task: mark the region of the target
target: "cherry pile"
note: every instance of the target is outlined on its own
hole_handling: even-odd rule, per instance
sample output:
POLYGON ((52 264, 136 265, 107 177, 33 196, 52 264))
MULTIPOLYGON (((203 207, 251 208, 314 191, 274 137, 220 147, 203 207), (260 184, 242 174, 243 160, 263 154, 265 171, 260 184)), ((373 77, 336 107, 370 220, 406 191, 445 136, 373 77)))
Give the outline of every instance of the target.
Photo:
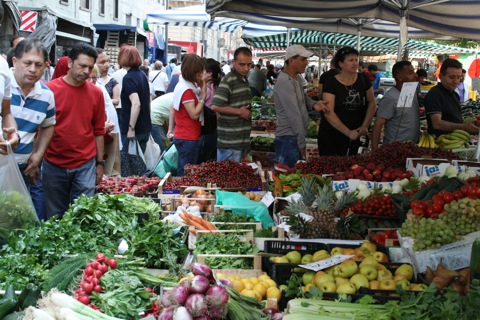
POLYGON ((370 215, 375 216, 392 217, 396 217, 397 213, 391 197, 387 195, 381 194, 375 194, 369 196, 364 200, 358 200, 350 209, 353 213, 370 215))
POLYGON ((94 309, 99 310, 96 306, 90 304, 90 294, 93 292, 101 292, 104 290, 100 285, 100 278, 111 269, 115 269, 117 266, 117 261, 113 259, 108 259, 103 253, 99 253, 93 261, 87 265, 82 275, 82 280, 79 284, 79 288, 74 292, 74 298, 80 302, 93 308, 94 309))
POLYGON ((217 187, 224 188, 238 188, 261 187, 262 185, 261 178, 251 166, 233 161, 227 160, 228 161, 216 162, 205 162, 188 170, 186 176, 167 182, 164 189, 169 190, 173 190, 180 189, 180 186, 194 186, 207 187, 208 183, 216 184, 217 187))

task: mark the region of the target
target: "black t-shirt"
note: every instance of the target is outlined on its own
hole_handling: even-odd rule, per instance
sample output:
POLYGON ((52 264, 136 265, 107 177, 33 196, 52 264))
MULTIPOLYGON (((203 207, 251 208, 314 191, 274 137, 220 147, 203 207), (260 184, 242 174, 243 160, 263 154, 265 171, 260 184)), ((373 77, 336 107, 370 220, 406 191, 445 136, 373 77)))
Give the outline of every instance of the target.
POLYGON ((430 134, 435 134, 437 137, 442 134, 447 134, 451 132, 440 130, 435 130, 432 125, 430 114, 440 113, 442 116, 442 120, 454 123, 463 123, 463 118, 461 110, 460 100, 458 94, 454 91, 447 90, 440 82, 438 85, 429 90, 424 99, 425 111, 427 116, 428 132, 430 134))
MULTIPOLYGON (((350 86, 346 86, 341 83, 333 76, 327 79, 323 87, 323 92, 335 95, 335 107, 334 111, 343 124, 352 130, 360 127, 365 119, 368 107, 366 92, 372 85, 362 74, 358 74, 356 82, 350 86)), ((318 135, 319 152, 323 155, 337 154, 338 155, 345 155, 346 150, 352 145, 348 137, 334 128, 324 117, 320 124, 318 135)), ((352 147, 350 151, 356 151, 352 147)))
POLYGON ((324 84, 327 79, 336 75, 339 73, 337 69, 331 69, 327 71, 322 73, 320 77, 319 82, 320 84, 324 84))

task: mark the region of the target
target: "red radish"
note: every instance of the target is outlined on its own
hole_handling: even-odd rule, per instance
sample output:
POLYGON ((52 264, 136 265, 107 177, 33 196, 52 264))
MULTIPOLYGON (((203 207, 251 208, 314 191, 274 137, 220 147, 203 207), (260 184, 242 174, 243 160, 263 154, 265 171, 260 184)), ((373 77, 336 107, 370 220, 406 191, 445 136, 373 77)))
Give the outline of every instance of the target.
POLYGON ((90 300, 89 296, 85 295, 82 295, 78 297, 78 301, 82 303, 83 304, 88 305, 90 302, 90 300))
POLYGON ((198 293, 202 294, 206 292, 209 288, 210 286, 208 278, 202 275, 195 275, 191 280, 191 284, 190 291, 194 293, 198 293))
POLYGON ((89 266, 84 270, 84 274, 87 276, 92 276, 94 272, 94 269, 91 267, 89 266))
POLYGON ((212 272, 211 268, 207 265, 203 263, 202 263, 197 262, 192 265, 192 273, 195 275, 200 275, 204 276, 208 279, 211 279, 212 277, 212 272))
POLYGON ((96 255, 96 261, 100 262, 98 263, 103 263, 105 261, 106 257, 104 254, 100 253, 96 255))
POLYGON ((196 317, 205 316, 208 310, 204 295, 200 294, 191 294, 187 299, 185 303, 185 306, 187 310, 191 315, 191 316, 196 317))
POLYGON ((103 274, 104 273, 100 270, 95 270, 94 275, 96 278, 100 278, 103 274))
POLYGON ((108 266, 109 266, 109 261, 110 261, 107 257, 105 258, 103 263, 108 266))
POLYGON ((100 270, 104 275, 107 271, 108 273, 108 266, 106 265, 100 265, 97 270, 100 270))
POLYGON ((100 282, 98 278, 92 277, 91 277, 89 282, 93 284, 95 286, 99 284, 100 282))
POLYGON ((110 261, 109 259, 109 264, 110 268, 115 269, 117 266, 117 260, 111 259, 110 261))
POLYGON ((90 264, 90 265, 93 269, 97 270, 100 265, 101 264, 97 261, 92 261, 90 264))
POLYGON ((93 291, 97 292, 101 292, 102 288, 100 285, 95 285, 95 288, 94 286, 93 291))
POLYGON ((93 290, 94 286, 92 283, 86 282, 81 282, 80 285, 83 290, 84 290, 86 294, 90 294, 93 290))

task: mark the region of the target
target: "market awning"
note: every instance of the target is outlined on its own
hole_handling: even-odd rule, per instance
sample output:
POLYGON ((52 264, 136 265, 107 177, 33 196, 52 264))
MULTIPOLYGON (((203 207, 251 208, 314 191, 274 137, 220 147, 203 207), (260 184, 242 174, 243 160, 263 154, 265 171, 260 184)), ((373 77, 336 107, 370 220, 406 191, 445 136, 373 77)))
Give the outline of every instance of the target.
POLYGON ((122 31, 137 32, 137 27, 135 26, 124 25, 114 24, 93 24, 94 28, 95 26, 96 31, 122 31))

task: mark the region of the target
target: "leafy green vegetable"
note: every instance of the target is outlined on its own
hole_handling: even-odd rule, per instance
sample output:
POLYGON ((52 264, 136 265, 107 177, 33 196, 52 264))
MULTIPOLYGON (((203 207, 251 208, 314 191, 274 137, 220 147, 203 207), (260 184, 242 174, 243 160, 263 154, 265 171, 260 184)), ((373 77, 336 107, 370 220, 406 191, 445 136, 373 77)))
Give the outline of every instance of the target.
POLYGON ((255 231, 255 237, 262 238, 277 238, 278 236, 278 230, 273 231, 272 228, 262 228, 262 229, 255 231))
POLYGON ((256 222, 254 218, 250 218, 245 215, 247 214, 237 214, 227 210, 222 213, 219 213, 214 216, 213 221, 214 222, 224 222, 241 223, 252 222, 256 222))
POLYGON ((47 273, 44 267, 39 263, 39 259, 30 255, 22 255, 14 253, 12 254, 2 254, 0 261, 0 288, 5 289, 8 284, 12 284, 14 287, 19 288, 23 287, 29 283, 42 283, 47 273))

